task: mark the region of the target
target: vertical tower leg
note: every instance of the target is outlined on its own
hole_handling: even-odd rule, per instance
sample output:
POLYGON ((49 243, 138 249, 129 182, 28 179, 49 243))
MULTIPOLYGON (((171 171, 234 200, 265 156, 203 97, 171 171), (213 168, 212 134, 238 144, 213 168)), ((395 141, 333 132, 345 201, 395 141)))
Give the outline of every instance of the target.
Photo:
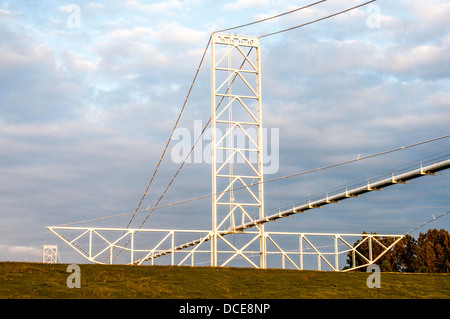
POLYGON ((215 42, 213 37, 211 48, 211 155, 212 177, 212 227, 211 250, 211 266, 217 267, 217 206, 216 183, 216 140, 216 106, 215 81, 216 83, 215 74, 215 42))

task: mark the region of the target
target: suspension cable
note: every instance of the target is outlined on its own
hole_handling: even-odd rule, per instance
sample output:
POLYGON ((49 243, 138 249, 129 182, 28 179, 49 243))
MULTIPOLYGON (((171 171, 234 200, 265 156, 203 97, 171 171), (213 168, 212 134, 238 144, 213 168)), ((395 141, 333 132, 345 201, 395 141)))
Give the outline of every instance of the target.
POLYGON ((366 2, 350 8, 343 10, 327 16, 305 23, 285 29, 266 34, 260 36, 260 38, 267 37, 282 33, 284 32, 293 30, 311 24, 339 15, 358 8, 366 5, 376 1, 377 0, 373 0, 366 2))
MULTIPOLYGON (((185 158, 174 175, 162 194, 147 215, 138 228, 140 229, 153 212, 168 190, 188 159, 193 151, 198 142, 206 130, 212 118, 210 117, 193 145, 185 158)), ((228 93, 238 74, 236 73, 227 88, 225 94, 228 93)), ((220 107, 225 97, 223 96, 217 105, 216 110, 220 107)), ((239 68, 240 71, 244 65, 246 61, 245 58, 239 68)), ((252 46, 247 54, 247 58, 249 56, 253 48, 252 46)), ((146 210, 147 212, 151 206, 149 205, 146 210)))
MULTIPOLYGON (((366 160, 372 158, 377 157, 391 153, 397 152, 405 150, 440 140, 445 139, 450 137, 450 134, 448 134, 443 136, 396 148, 365 156, 329 165, 317 168, 296 173, 275 178, 262 181, 263 182, 255 182, 246 186, 253 186, 261 184, 268 183, 291 178, 312 173, 337 167, 349 164, 366 160)), ((151 208, 153 209, 151 210, 169 207, 183 204, 203 199, 216 195, 220 195, 228 191, 222 191, 214 194, 208 194, 193 198, 183 200, 151 208)), ((145 209, 134 212, 129 212, 115 215, 75 222, 64 224, 58 226, 64 226, 76 224, 113 218, 149 211, 149 209, 145 209)), ((243 186, 234 189, 237 190, 245 187, 243 186)))
MULTIPOLYGON (((203 62, 209 46, 211 42, 212 37, 211 35, 204 51, 200 62, 180 112, 161 156, 155 170, 145 191, 136 209, 126 227, 128 228, 139 210, 145 198, 154 179, 170 143, 175 130, 178 124, 187 102, 189 98, 198 74, 203 62)), ((263 19, 241 25, 220 30, 213 32, 213 33, 223 32, 249 26, 255 24, 260 23, 286 15, 311 7, 326 1, 328 0, 321 0, 286 12, 263 19)), ((259 36, 262 37, 267 37, 298 28, 341 14, 376 1, 377 0, 372 0, 353 7, 313 21, 286 29, 259 36)), ((169 183, 169 184, 158 200, 154 207, 156 207, 165 194, 168 189, 171 185, 181 169, 184 165, 187 157, 182 163, 175 175, 169 183)), ((188 156, 189 156, 199 139, 197 140, 191 149, 188 156)), ((201 137, 206 129, 206 125, 200 135, 201 137)), ((147 216, 143 223, 147 220, 147 216)), ((211 119, 210 117, 207 126, 211 119)), ((148 210, 149 206, 145 209, 148 210)))
POLYGON ((309 4, 302 7, 299 7, 295 9, 279 14, 266 18, 252 22, 233 27, 228 28, 221 30, 215 31, 214 33, 224 32, 241 28, 260 23, 286 15, 291 14, 298 11, 314 6, 323 2, 325 2, 328 0, 322 0, 314 3, 309 4))
POLYGON ((438 219, 446 215, 446 214, 450 214, 450 211, 447 211, 436 217, 433 214, 433 218, 429 220, 418 226, 406 233, 406 235, 408 235, 417 230, 432 222, 433 222, 438 219))
POLYGON ((201 67, 203 63, 207 51, 211 41, 211 36, 208 41, 199 64, 197 68, 196 72, 185 99, 181 109, 168 140, 163 151, 162 155, 161 155, 155 170, 143 195, 141 199, 126 228, 128 228, 133 220, 136 214, 139 210, 145 198, 154 179, 167 150, 170 143, 175 130, 177 127, 187 102, 189 98, 195 82, 199 73, 201 67))

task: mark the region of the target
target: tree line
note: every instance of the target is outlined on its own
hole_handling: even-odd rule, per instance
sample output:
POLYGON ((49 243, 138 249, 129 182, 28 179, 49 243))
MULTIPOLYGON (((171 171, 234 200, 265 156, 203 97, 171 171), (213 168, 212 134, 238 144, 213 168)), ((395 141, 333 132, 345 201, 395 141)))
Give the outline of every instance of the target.
MULTIPOLYGON (((446 273, 450 272, 450 233, 444 229, 431 229, 424 233, 420 233, 417 239, 408 234, 390 250, 377 260, 376 264, 379 265, 382 272, 433 273, 446 273)), ((357 240, 354 244, 354 248, 359 244, 361 245, 356 249, 365 256, 368 256, 369 247, 369 243, 366 241, 360 244, 361 240, 357 240)), ((382 250, 382 245, 372 244, 373 256, 378 256, 382 250)), ((363 265, 367 263, 359 254, 355 255, 355 266, 363 265)), ((386 247, 393 243, 394 239, 390 238, 382 238, 378 240, 386 247)), ((347 265, 344 269, 353 266, 352 252, 347 253, 347 265)), ((365 266, 357 270, 365 271, 365 266)))

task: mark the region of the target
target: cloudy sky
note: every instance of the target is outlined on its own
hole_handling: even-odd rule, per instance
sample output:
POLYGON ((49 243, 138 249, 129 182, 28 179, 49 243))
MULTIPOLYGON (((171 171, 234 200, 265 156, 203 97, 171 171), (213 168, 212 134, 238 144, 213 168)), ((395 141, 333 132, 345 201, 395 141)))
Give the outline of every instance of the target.
MULTIPOLYGON (((312 3, 307 1, 267 0, 207 1, 201 0, 144 1, 140 0, 122 1, 0 1, 0 260, 40 261, 44 244, 58 244, 64 262, 75 260, 75 253, 44 227, 98 218, 134 211, 157 164, 187 93, 211 32, 264 18, 312 3)), ((447 135, 450 122, 450 2, 439 0, 426 2, 417 0, 392 1, 382 0, 345 14, 298 29, 261 39, 263 114, 265 128, 279 130, 279 139, 274 143, 280 168, 264 177, 269 179, 304 171, 447 135)), ((450 196, 449 172, 445 171, 435 176, 427 177, 325 208, 277 222, 272 229, 309 232, 371 232, 401 234, 449 210, 450 196)), ((449 138, 415 148, 330 170, 266 184, 266 209, 270 212, 344 185, 443 154, 450 149, 449 138)), ((362 3, 354 0, 328 0, 309 9, 233 32, 257 36, 298 25, 362 3)), ((179 207, 154 211, 145 227, 209 227, 211 202, 207 199, 179 207)), ((187 164, 161 203, 165 204, 210 193, 210 167, 206 163, 187 164)), ((206 123, 210 115, 209 50, 179 125, 191 129, 195 121, 206 123)), ((143 207, 153 205, 179 166, 170 157, 171 146, 143 207)), ((124 218, 106 219, 102 225, 125 227, 130 215, 124 218)), ((449 229, 450 221, 447 215, 426 227, 449 229)))

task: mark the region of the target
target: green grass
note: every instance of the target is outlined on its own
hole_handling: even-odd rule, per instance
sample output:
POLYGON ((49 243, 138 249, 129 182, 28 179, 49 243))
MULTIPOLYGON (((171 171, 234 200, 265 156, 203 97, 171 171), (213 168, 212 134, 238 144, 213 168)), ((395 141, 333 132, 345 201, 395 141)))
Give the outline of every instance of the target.
POLYGON ((71 274, 66 272, 67 264, 55 264, 0 262, 0 298, 6 299, 61 298, 113 299, 117 298, 128 299, 150 298, 155 299, 284 299, 296 298, 331 299, 366 299, 417 298, 426 299, 450 299, 450 274, 415 274, 381 273, 381 288, 368 289, 366 283, 369 273, 344 273, 271 269, 263 270, 244 268, 182 267, 166 266, 137 266, 80 264, 81 272, 81 288, 68 288, 66 284, 67 277, 71 274))

